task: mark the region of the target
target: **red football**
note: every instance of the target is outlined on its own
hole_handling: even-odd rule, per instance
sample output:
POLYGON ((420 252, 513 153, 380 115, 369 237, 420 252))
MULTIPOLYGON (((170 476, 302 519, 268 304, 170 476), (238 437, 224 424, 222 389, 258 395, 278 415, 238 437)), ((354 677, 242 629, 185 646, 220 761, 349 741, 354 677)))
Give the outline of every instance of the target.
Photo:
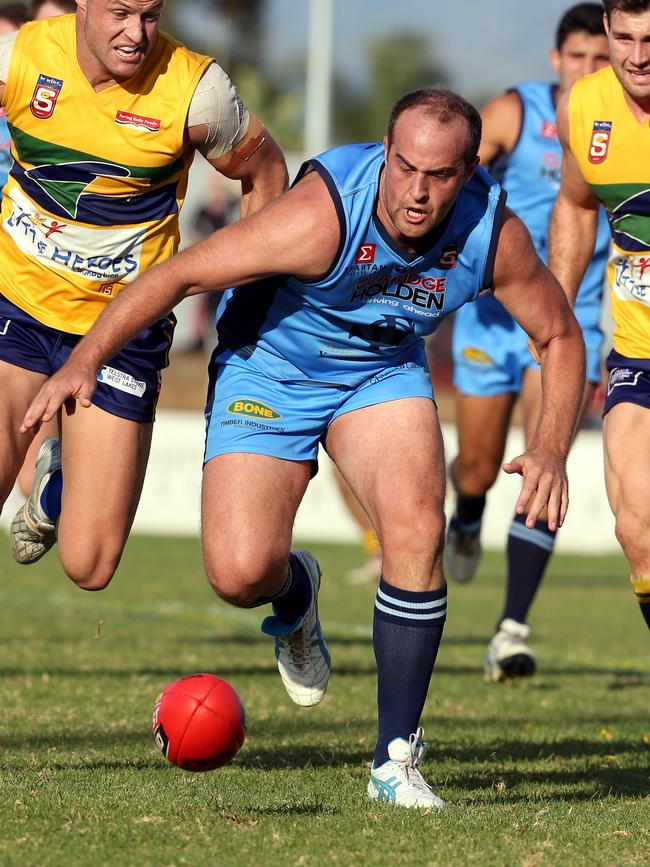
POLYGON ((168 685, 156 699, 153 715, 153 730, 156 744, 170 762, 188 771, 207 771, 226 764, 234 757, 244 742, 246 730, 245 710, 237 692, 229 683, 213 674, 200 673, 184 677, 168 685))

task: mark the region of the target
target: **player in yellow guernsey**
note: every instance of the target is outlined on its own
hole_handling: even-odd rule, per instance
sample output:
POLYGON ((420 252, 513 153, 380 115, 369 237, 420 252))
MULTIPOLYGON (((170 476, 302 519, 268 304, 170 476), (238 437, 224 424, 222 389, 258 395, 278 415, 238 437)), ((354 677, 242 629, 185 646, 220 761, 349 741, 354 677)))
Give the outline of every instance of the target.
POLYGON ((603 424, 607 494, 616 520, 616 535, 630 563, 632 585, 646 623, 650 629, 650 448, 650 222, 650 0, 604 0, 605 20, 612 65, 575 83, 558 108, 558 132, 563 146, 562 183, 551 221, 549 264, 572 301, 593 250, 599 201, 607 208, 613 242, 608 269, 614 324, 613 349, 607 361, 609 374, 603 424))
MULTIPOLYGON (((194 53, 157 30, 163 0, 79 0, 76 14, 35 22, 0 42, 0 92, 11 132, 13 165, 3 192, 0 234, 0 384, 4 412, 0 413, 0 504, 7 498, 34 433, 18 433, 23 412, 48 377, 56 371, 112 298, 150 266, 169 257, 178 246, 178 216, 185 195, 188 171, 196 150, 200 150, 218 171, 242 182, 242 217, 255 211, 284 191, 288 174, 281 152, 258 120, 248 112, 225 73, 212 58, 194 53)), ((102 589, 117 567, 138 503, 148 455, 161 369, 165 367, 175 321, 171 315, 145 329, 98 373, 98 396, 87 410, 59 417, 61 440, 46 440, 39 454, 32 493, 11 524, 12 548, 18 562, 35 562, 57 539, 60 558, 66 573, 83 589, 102 589)))

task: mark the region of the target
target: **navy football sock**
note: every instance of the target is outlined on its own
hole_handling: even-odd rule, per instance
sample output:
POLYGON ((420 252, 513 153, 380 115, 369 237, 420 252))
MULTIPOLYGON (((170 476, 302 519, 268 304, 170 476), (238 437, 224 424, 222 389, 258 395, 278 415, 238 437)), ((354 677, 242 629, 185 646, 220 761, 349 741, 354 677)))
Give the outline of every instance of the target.
POLYGON ((50 473, 41 491, 39 499, 40 508, 52 523, 56 524, 61 512, 61 502, 63 482, 62 470, 60 468, 50 473))
POLYGON ((524 623, 554 547, 556 532, 549 530, 545 521, 537 521, 534 528, 525 527, 526 515, 515 515, 509 531, 507 550, 508 569, 505 606, 499 623, 506 618, 510 618, 520 623, 524 623))
POLYGON ((287 580, 283 588, 271 601, 274 614, 285 624, 292 625, 304 616, 312 601, 313 589, 311 581, 307 572, 298 558, 291 552, 289 556, 289 568, 287 580))
POLYGON ((478 497, 463 496, 459 494, 457 497, 456 508, 452 520, 456 529, 467 532, 477 529, 480 524, 485 507, 486 501, 485 495, 478 497))
POLYGON ((413 592, 395 588, 382 577, 377 593, 374 610, 373 641, 378 677, 378 737, 374 757, 375 767, 388 761, 388 745, 393 739, 401 737, 407 740, 417 729, 425 701, 445 622, 447 591, 446 585, 437 590, 425 592, 413 592))

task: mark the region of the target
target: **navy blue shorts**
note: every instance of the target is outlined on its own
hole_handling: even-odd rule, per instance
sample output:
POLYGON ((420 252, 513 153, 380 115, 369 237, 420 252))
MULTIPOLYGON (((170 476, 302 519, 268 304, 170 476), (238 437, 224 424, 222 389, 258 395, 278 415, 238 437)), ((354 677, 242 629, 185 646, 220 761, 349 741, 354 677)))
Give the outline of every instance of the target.
MULTIPOLYGON (((161 370, 167 366, 175 322, 174 316, 169 317, 144 330, 112 359, 105 364, 98 375, 98 385, 92 400, 93 404, 113 415, 136 422, 153 422, 161 383, 161 370)), ((0 294, 0 360, 21 368, 50 376, 62 367, 81 337, 45 326, 0 294)))
POLYGON ((625 402, 636 404, 645 408, 650 408, 650 359, 630 359, 612 350, 607 357, 606 365, 609 372, 603 414, 604 415, 616 404, 625 402))

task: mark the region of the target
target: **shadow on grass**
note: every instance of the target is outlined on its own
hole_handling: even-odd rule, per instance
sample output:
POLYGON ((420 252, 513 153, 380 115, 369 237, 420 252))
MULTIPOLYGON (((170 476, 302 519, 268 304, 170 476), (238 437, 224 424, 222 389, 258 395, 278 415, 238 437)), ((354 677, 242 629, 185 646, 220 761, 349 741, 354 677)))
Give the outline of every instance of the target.
POLYGON ((469 798, 484 804, 511 804, 529 801, 582 802, 607 798, 627 798, 631 797, 648 798, 647 774, 637 767, 620 766, 613 768, 595 768, 570 771, 563 770, 551 771, 502 771, 495 775, 460 774, 449 780, 449 785, 474 793, 469 798), (540 792, 539 796, 518 790, 521 786, 540 792))

